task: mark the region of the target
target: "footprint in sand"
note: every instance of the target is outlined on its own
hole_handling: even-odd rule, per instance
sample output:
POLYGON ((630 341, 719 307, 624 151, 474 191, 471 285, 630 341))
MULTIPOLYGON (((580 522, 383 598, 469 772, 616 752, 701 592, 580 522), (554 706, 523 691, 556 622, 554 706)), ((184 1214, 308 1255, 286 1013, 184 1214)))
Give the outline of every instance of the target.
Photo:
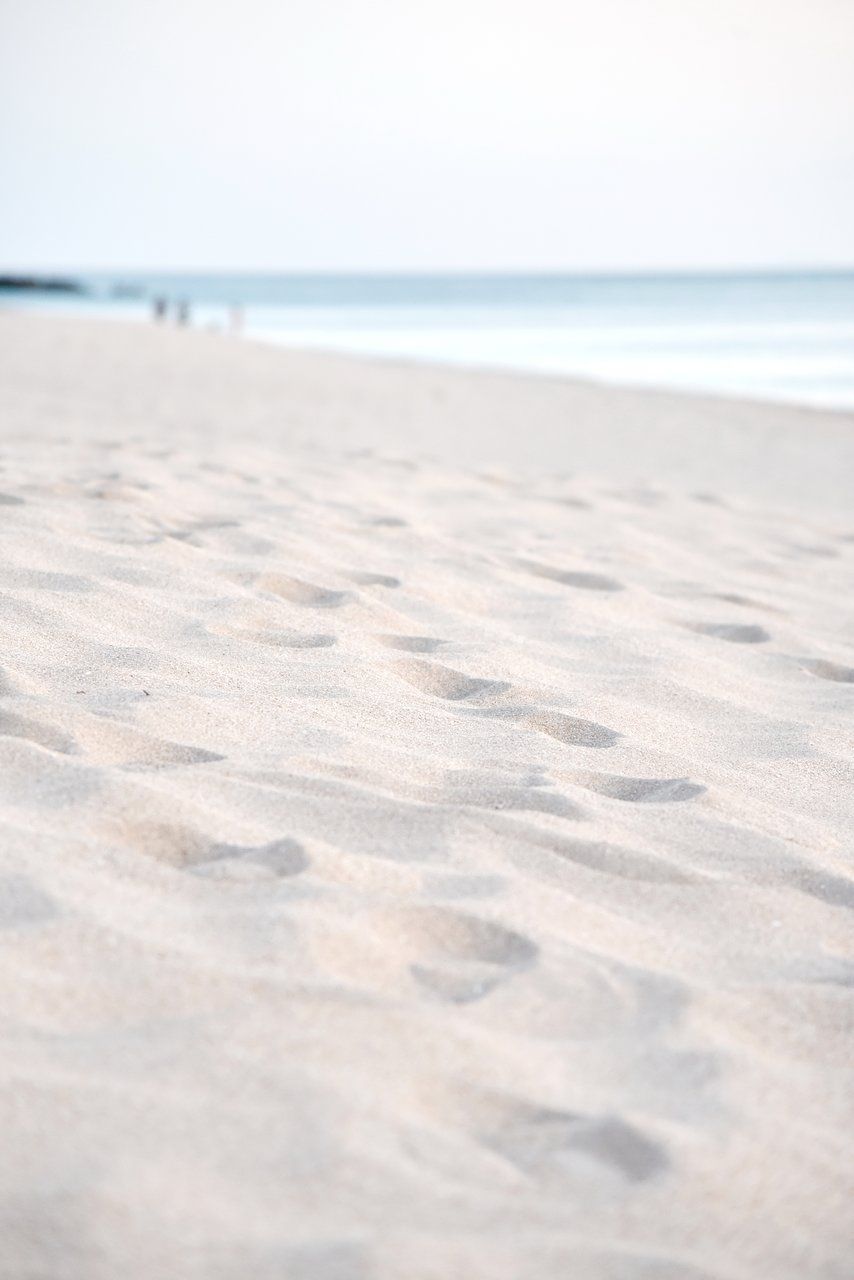
POLYGON ((534 561, 519 560, 519 566, 535 576, 579 589, 604 592, 618 592, 624 589, 623 584, 609 575, 592 572, 563 570, 534 561))
POLYGON ((774 882, 823 902, 850 910, 854 910, 854 878, 833 873, 812 865, 805 859, 791 858, 783 865, 775 870, 774 882))
POLYGON ((204 861, 197 862, 190 868, 194 874, 219 881, 240 882, 281 879, 297 875, 308 867, 309 859, 303 848, 296 840, 285 838, 260 846, 244 846, 225 844, 211 846, 204 861))
POLYGON ((296 578, 278 574, 265 574, 257 579, 255 585, 259 588, 297 605, 315 608, 332 608, 339 607, 351 599, 350 592, 330 589, 296 578))
POLYGON ((180 870, 217 880, 242 881, 269 880, 295 875, 306 869, 310 862, 302 847, 295 839, 284 838, 258 846, 249 846, 212 842, 197 826, 187 823, 128 818, 107 819, 102 825, 102 834, 105 841, 180 870))
POLYGON ((780 609, 739 593, 723 592, 707 592, 708 598, 718 600, 741 607, 754 608, 773 613, 782 613, 780 609))
POLYGON ((477 704, 488 702, 510 690, 511 686, 507 682, 469 677, 451 668, 420 660, 400 660, 393 665, 393 669, 400 678, 421 692, 448 701, 464 701, 477 704))
POLYGON ((821 544, 806 544, 793 542, 785 545, 784 552, 793 558, 808 556, 819 558, 834 559, 838 557, 840 553, 838 549, 821 544))
POLYGON ((597 749, 609 748, 615 745, 622 735, 595 722, 553 711, 543 710, 524 716, 521 722, 526 726, 566 744, 597 749))
POLYGON ((553 496, 547 500, 557 505, 579 510, 592 510, 592 505, 589 501, 573 496, 565 495, 553 496))
POLYGON ((244 639, 276 648, 303 649, 330 647, 337 643, 337 636, 326 633, 306 633, 294 631, 264 630, 254 630, 250 628, 231 628, 222 630, 220 634, 227 634, 239 639, 244 639))
POLYGON ((529 1175, 550 1180, 567 1178, 587 1180, 598 1172, 627 1184, 636 1184, 648 1180, 668 1167, 669 1161, 663 1147, 647 1136, 636 1126, 618 1116, 575 1113, 537 1106, 519 1100, 508 1104, 498 1126, 479 1134, 480 1140, 529 1175))
POLYGON ((346 577, 355 584, 363 586, 381 586, 392 589, 400 587, 401 583, 399 579, 390 575, 368 572, 354 572, 346 574, 346 577))
POLYGON ((406 652, 421 653, 430 653, 435 651, 447 642, 429 636, 385 634, 376 636, 377 642, 386 647, 406 652))
POLYGON ((705 491, 698 491, 691 494, 692 499, 696 502, 708 505, 723 507, 727 506, 726 502, 718 495, 713 492, 705 491))
POLYGON ((695 633, 733 643, 746 644, 755 644, 767 642, 772 636, 760 625, 740 624, 712 623, 687 623, 687 628, 695 633))
POLYGON ((366 517, 363 523, 371 527, 380 529, 385 528, 391 529, 404 528, 408 527, 408 521, 402 518, 394 516, 377 516, 373 517, 366 517))
POLYGON ((384 943, 408 968, 410 974, 418 986, 434 997, 453 1003, 467 1003, 485 996, 501 983, 532 964, 539 950, 531 940, 494 922, 445 908, 417 907, 387 914, 375 923, 384 943))
POLYGON ((686 801, 704 793, 706 788, 685 778, 665 779, 635 778, 601 773, 580 773, 568 776, 578 785, 606 797, 630 803, 669 803, 686 801))
POLYGON ((850 684, 854 682, 854 669, 828 660, 819 659, 815 660, 808 660, 802 663, 803 669, 811 674, 828 681, 850 684))
POLYGON ((568 838, 554 839, 547 848, 555 857, 601 874, 631 881, 650 883, 696 883, 698 876, 685 871, 663 858, 647 853, 604 842, 579 840, 568 838))

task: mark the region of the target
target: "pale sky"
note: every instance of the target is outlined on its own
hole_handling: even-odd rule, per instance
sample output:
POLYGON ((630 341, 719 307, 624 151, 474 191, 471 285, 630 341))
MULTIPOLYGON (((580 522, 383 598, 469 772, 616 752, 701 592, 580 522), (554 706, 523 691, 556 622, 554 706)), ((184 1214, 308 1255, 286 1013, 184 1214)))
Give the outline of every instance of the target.
POLYGON ((792 265, 854 265, 854 0, 197 0, 0 0, 0 267, 139 267, 270 269, 609 269, 792 265))

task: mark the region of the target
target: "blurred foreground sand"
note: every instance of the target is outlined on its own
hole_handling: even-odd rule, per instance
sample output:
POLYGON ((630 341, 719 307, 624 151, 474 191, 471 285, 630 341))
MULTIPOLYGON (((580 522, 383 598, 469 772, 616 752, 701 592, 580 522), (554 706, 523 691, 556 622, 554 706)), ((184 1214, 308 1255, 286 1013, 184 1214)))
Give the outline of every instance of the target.
POLYGON ((206 334, 0 314, 0 977, 3 1015, 0 1276, 9 1280, 848 1280, 852 1267, 854 683, 854 421, 806 411, 279 351, 206 334))

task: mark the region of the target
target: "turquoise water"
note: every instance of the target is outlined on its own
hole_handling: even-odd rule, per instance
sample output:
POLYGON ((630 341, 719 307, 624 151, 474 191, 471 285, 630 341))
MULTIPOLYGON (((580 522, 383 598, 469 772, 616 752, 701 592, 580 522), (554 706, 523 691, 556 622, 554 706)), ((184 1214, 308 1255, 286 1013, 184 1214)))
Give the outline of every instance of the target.
POLYGON ((228 327, 230 308, 241 307, 244 334, 296 346, 590 377, 603 381, 759 397, 832 407, 854 408, 854 272, 640 276, 509 275, 431 275, 139 274, 75 274, 89 290, 84 296, 0 292, 0 305, 138 318, 149 314, 154 296, 188 300, 194 325, 228 327))

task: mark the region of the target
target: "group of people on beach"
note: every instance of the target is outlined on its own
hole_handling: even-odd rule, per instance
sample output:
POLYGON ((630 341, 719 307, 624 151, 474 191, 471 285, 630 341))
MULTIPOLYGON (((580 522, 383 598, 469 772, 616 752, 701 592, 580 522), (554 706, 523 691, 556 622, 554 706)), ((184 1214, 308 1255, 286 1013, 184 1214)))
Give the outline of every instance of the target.
POLYGON ((156 296, 152 301, 153 317, 156 323, 164 322, 169 319, 170 309, 174 307, 174 317, 175 323, 182 327, 188 325, 191 319, 190 304, 185 298, 172 303, 169 298, 162 296, 156 296))
MULTIPOLYGON (((185 327, 191 324, 191 310, 189 301, 185 299, 172 300, 162 295, 157 295, 152 300, 152 313, 155 323, 165 323, 172 317, 178 326, 185 327)), ((240 334, 243 329, 244 317, 242 305, 233 304, 229 307, 227 326, 232 333, 240 334)))

